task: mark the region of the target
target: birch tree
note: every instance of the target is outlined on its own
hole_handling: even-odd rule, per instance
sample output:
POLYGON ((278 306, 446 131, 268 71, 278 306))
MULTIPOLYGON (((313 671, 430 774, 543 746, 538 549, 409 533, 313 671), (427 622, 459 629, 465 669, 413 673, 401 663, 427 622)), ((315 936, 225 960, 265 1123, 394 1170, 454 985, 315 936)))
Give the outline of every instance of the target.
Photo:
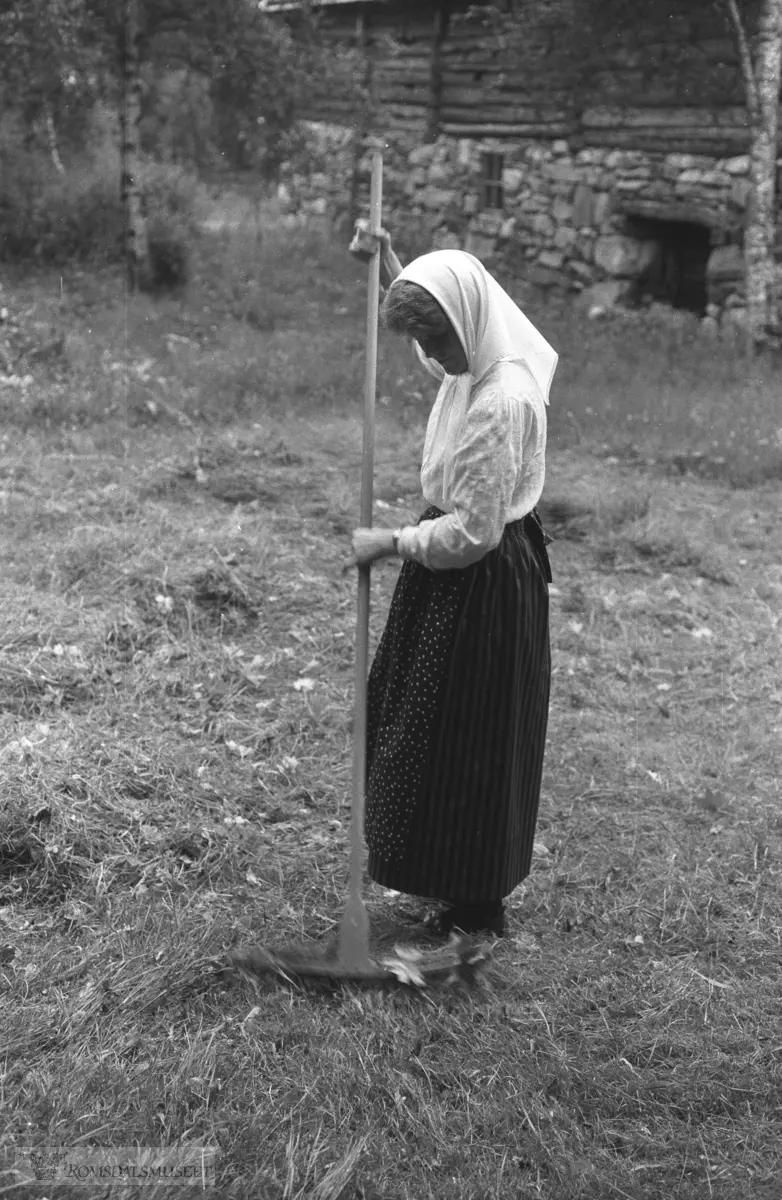
POLYGON ((140 127, 142 112, 141 52, 141 32, 138 0, 126 0, 122 31, 121 54, 124 91, 120 108, 121 142, 121 195, 125 212, 125 258, 129 291, 139 290, 148 284, 150 276, 150 247, 143 205, 143 193, 140 175, 140 127))
POLYGON ((778 150, 780 91, 782 80, 782 0, 761 0, 754 44, 754 58, 745 22, 736 0, 721 0, 728 14, 736 38, 745 90, 750 131, 749 170, 750 189, 744 239, 745 280, 748 328, 748 343, 751 347, 763 340, 768 330, 778 327, 779 316, 774 285, 775 269, 775 235, 776 165, 778 150))
POLYGON ((64 127, 67 141, 77 140, 84 129, 87 116, 97 97, 95 62, 91 47, 84 0, 0 0, 0 106, 4 112, 13 112, 20 115, 32 141, 40 140, 46 147, 56 172, 63 175, 65 170, 60 155, 60 132, 64 127))
POLYGON ((28 135, 38 129, 54 170, 61 175, 67 166, 60 157, 60 130, 72 135, 79 121, 88 129, 87 116, 98 99, 108 102, 120 118, 120 176, 118 187, 125 209, 125 253, 130 290, 142 289, 151 279, 142 172, 141 122, 146 110, 144 78, 182 67, 203 81, 210 112, 210 136, 232 167, 245 167, 272 180, 281 162, 300 147, 295 130, 314 77, 326 78, 336 69, 333 52, 321 42, 316 18, 306 8, 280 23, 260 11, 257 0, 0 0, 0 109, 14 112, 28 135))
POLYGON ((141 120, 143 112, 142 68, 180 65, 209 80, 217 138, 230 145, 235 166, 251 166, 251 155, 242 156, 242 146, 252 149, 253 137, 263 138, 263 166, 271 175, 288 146, 287 136, 293 125, 313 72, 328 67, 327 54, 318 43, 308 14, 303 14, 298 31, 269 23, 252 0, 85 0, 107 39, 116 45, 122 137, 121 154, 121 187, 126 215, 126 257, 130 290, 145 286, 150 276, 149 241, 145 222, 141 170, 141 120))

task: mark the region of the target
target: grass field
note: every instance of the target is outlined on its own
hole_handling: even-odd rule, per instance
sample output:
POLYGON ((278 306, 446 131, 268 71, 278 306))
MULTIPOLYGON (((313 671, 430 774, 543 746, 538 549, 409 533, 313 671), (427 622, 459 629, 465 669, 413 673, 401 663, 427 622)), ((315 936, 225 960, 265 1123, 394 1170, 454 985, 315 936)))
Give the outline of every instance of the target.
MULTIPOLYGON (((216 1195, 237 1200, 619 1200, 779 1200, 782 1165, 782 807, 782 687, 780 683, 782 419, 780 369, 766 360, 748 369, 731 348, 704 342, 687 322, 672 330, 638 321, 594 322, 530 296, 527 309, 562 353, 552 404, 544 521, 551 532, 553 699, 534 871, 509 900, 509 928, 479 989, 304 992, 291 985, 226 981, 215 968, 231 948, 328 943, 336 934, 346 889, 356 580, 340 572, 359 507, 364 274, 316 230, 261 232, 242 224, 204 240, 184 296, 126 301, 116 275, 8 279, 0 299, 12 362, 0 387, 1 618, 0 639, 0 1196, 83 1196, 80 1185, 19 1183, 21 1148, 205 1144, 218 1149, 216 1195)), ((388 336, 381 338, 375 523, 396 526, 419 513, 418 464, 431 387, 388 336)), ((415 941, 410 899, 366 887, 375 945, 415 941)), ((376 644, 397 573, 390 563, 372 572, 372 641, 376 644)), ((152 1184, 135 1190, 147 1200, 191 1192, 152 1184)))

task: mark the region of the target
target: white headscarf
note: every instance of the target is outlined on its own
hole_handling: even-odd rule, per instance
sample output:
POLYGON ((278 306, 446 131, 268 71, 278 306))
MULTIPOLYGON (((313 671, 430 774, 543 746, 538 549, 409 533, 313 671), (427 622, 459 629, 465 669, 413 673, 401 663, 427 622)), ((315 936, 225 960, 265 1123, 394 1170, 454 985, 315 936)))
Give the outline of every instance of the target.
POLYGON ((441 250, 422 255, 404 269, 394 282, 406 280, 423 288, 432 295, 444 311, 459 337, 467 358, 469 373, 455 376, 446 375, 441 386, 438 428, 427 429, 427 442, 440 441, 450 449, 445 456, 443 474, 443 493, 447 501, 454 441, 466 413, 472 389, 497 362, 517 362, 525 364, 537 382, 544 401, 548 405, 551 384, 558 360, 558 355, 500 285, 474 256, 459 250, 441 250))
POLYGON ((523 361, 533 375, 547 404, 558 357, 554 350, 477 258, 463 251, 443 250, 429 253, 414 260, 397 278, 419 285, 431 294, 444 310, 459 337, 467 358, 471 387, 479 382, 492 365, 500 361, 523 361))

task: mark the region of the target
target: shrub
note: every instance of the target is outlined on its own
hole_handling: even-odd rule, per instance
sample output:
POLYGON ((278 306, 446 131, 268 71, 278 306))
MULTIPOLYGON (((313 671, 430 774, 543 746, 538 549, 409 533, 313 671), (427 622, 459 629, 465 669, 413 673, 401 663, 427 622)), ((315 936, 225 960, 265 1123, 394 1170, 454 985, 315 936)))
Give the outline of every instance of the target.
MULTIPOLYGON (((125 218, 119 187, 119 159, 116 128, 104 119, 95 123, 96 135, 91 154, 65 156, 66 175, 59 174, 42 148, 25 143, 23 126, 12 116, 0 120, 0 261, 16 262, 32 261, 57 265, 74 260, 95 265, 122 260, 125 218)), ((201 185, 193 174, 174 164, 162 164, 147 160, 142 163, 141 180, 149 225, 151 260, 151 285, 154 291, 183 285, 187 277, 188 246, 196 234, 201 185)))
POLYGON ((141 177, 148 228, 150 256, 150 273, 146 285, 148 291, 157 292, 176 290, 186 283, 190 275, 191 245, 198 232, 198 212, 202 199, 203 187, 195 175, 180 165, 146 160, 143 164, 141 177))
POLYGON ((140 182, 143 190, 145 212, 151 228, 159 229, 166 228, 170 230, 175 228, 185 237, 193 236, 196 231, 196 215, 202 188, 197 176, 176 163, 162 163, 147 159, 142 162, 140 182))
POLYGON ((0 124, 0 259, 4 261, 34 261, 57 264, 76 259, 92 262, 116 261, 121 255, 124 220, 117 184, 117 176, 109 164, 96 162, 94 157, 78 157, 71 161, 64 176, 56 171, 52 162, 39 148, 25 144, 23 129, 13 117, 6 117, 0 124))
POLYGON ((186 241, 181 231, 163 221, 159 220, 149 227, 150 270, 146 290, 153 292, 174 291, 184 286, 189 278, 190 268, 190 252, 186 241))

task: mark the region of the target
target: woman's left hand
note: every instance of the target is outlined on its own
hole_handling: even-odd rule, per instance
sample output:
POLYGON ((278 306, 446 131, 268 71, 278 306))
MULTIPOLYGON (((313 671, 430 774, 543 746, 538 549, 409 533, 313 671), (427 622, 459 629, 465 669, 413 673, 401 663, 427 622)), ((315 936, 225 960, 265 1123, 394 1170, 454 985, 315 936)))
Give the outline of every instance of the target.
POLYGON ((366 566, 381 558, 391 556, 395 553, 393 539, 393 531, 385 529, 358 527, 352 535, 352 545, 354 557, 345 564, 344 570, 357 566, 366 566))

